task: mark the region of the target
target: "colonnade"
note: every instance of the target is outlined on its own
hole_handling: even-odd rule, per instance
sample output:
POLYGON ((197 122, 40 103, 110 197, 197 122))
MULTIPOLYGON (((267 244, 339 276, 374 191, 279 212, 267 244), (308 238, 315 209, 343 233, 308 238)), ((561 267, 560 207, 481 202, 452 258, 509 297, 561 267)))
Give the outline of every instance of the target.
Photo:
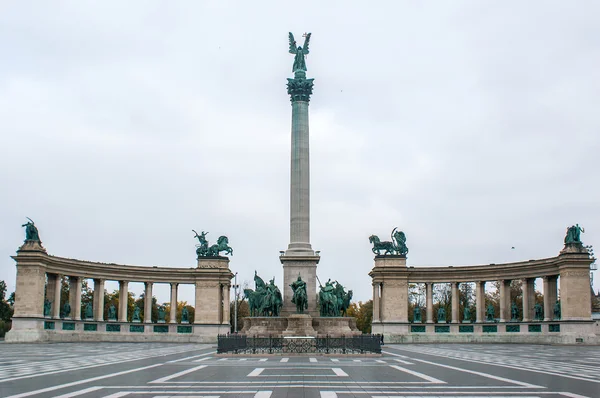
POLYGON ((574 339, 578 334, 595 336, 591 315, 590 270, 591 259, 587 252, 566 248, 557 257, 514 263, 470 266, 428 267, 407 266, 405 256, 375 256, 375 265, 371 272, 373 292, 373 332, 390 336, 392 341, 432 341, 446 341, 454 333, 465 341, 478 341, 475 337, 464 336, 464 333, 480 334, 488 332, 511 333, 509 341, 514 341, 515 333, 536 332, 540 330, 568 335, 574 339), (409 320, 409 284, 425 284, 425 315, 421 322, 423 326, 415 326, 414 319, 409 320), (434 288, 436 284, 450 284, 449 314, 438 325, 434 312, 434 288), (475 318, 466 320, 460 310, 460 286, 464 283, 475 283, 475 318), (499 281, 499 309, 491 320, 494 324, 507 326, 487 326, 485 288, 488 282, 499 281), (522 306, 519 312, 523 315, 515 318, 510 310, 514 299, 511 295, 511 282, 516 280, 522 281, 522 306), (543 316, 535 316, 535 282, 537 278, 543 278, 543 316), (554 312, 560 283, 560 314, 554 312), (517 323, 528 323, 524 329, 513 325, 517 323), (445 338, 434 333, 446 333, 445 338), (427 334, 431 334, 430 339, 426 340, 427 334), (413 333, 423 333, 417 337, 413 333), (552 325, 542 327, 546 323, 552 325))
MULTIPOLYGON (((475 322, 481 323, 486 321, 485 288, 487 281, 466 281, 464 282, 450 282, 451 288, 451 314, 450 323, 459 323, 464 320, 460 310, 460 298, 459 289, 461 283, 475 283, 475 322)), ((554 306, 558 299, 558 276, 543 276, 543 319, 538 319, 545 321, 560 319, 554 316, 554 306)), ((534 321, 535 291, 535 278, 523 278, 522 283, 523 294, 522 299, 522 317, 519 321, 525 322, 534 321)), ((499 322, 507 322, 513 320, 511 313, 512 300, 510 287, 512 280, 499 280, 499 322)), ((375 282, 373 286, 373 322, 381 322, 385 310, 383 296, 384 282, 375 282)), ((424 283, 426 287, 425 300, 425 323, 434 323, 434 314, 433 310, 434 304, 433 296, 434 282, 419 282, 411 281, 407 283, 424 283)), ((388 305, 399 305, 392 300, 388 305)), ((408 318, 400 321, 409 322, 408 318)))
POLYGON ((119 331, 124 334, 143 332, 157 334, 145 337, 165 341, 178 341, 185 337, 189 341, 214 342, 218 333, 227 333, 229 329, 229 302, 232 273, 229 268, 229 259, 225 257, 199 258, 196 268, 178 268, 133 266, 90 262, 52 256, 48 255, 43 247, 37 243, 26 242, 13 258, 16 262, 17 272, 13 324, 12 330, 7 335, 7 341, 67 341, 57 335, 83 333, 89 341, 124 339, 110 332, 119 331), (153 289, 155 284, 169 284, 171 312, 166 324, 176 324, 177 302, 179 285, 192 284, 195 288, 194 304, 195 315, 193 324, 184 328, 156 326, 146 329, 141 326, 109 327, 111 322, 119 324, 128 322, 128 309, 129 283, 144 282, 143 320, 136 325, 151 323, 153 289), (104 297, 107 281, 119 281, 119 305, 117 311, 117 319, 106 320, 104 297), (93 280, 92 319, 82 316, 82 282, 85 278, 93 280), (68 276, 70 314, 66 317, 61 317, 61 280, 62 276, 68 276), (181 333, 191 336, 165 336, 171 333, 181 333), (43 311, 50 301, 50 313, 43 311), (63 326, 59 331, 57 325, 63 326))
MULTIPOLYGON (((81 312, 82 281, 87 278, 75 276, 68 276, 69 286, 69 297, 68 301, 72 312, 66 318, 74 320, 82 320, 105 321, 106 317, 104 311, 105 306, 104 297, 106 279, 93 279, 93 318, 85 319, 81 312)), ((62 274, 47 273, 46 298, 51 304, 51 313, 44 317, 54 319, 61 319, 61 284, 62 274)), ((152 311, 152 302, 154 282, 144 282, 144 323, 152 323, 151 315, 152 311)), ((230 287, 226 285, 221 285, 219 294, 223 299, 219 300, 219 310, 218 324, 229 319, 229 307, 226 303, 230 287)), ((128 300, 119 300, 118 315, 117 322, 128 322, 128 300)), ((179 282, 170 282, 170 307, 177 309, 179 282)), ((119 298, 128 297, 130 281, 120 280, 119 285, 119 298)), ((170 311, 168 323, 176 323, 176 311, 170 311)))

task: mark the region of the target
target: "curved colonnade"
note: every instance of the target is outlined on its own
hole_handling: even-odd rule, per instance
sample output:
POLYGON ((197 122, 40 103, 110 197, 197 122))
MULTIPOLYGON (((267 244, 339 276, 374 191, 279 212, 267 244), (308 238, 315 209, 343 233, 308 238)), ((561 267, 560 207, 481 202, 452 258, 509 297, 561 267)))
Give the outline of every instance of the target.
POLYGON ((373 317, 372 332, 383 334, 387 342, 517 342, 540 343, 600 343, 600 325, 592 320, 591 307, 590 266, 593 260, 584 248, 567 245, 557 257, 513 263, 470 266, 427 267, 406 267, 406 257, 396 256, 375 256, 375 265, 370 274, 373 287, 373 317), (449 283, 451 287, 451 310, 446 322, 434 322, 433 305, 433 294, 434 284, 449 283), (409 284, 426 284, 426 316, 422 322, 408 321, 409 299, 409 284), (461 283, 475 283, 475 321, 465 320, 459 309, 460 301, 459 287, 461 283), (499 312, 497 319, 486 320, 485 293, 485 284, 492 281, 499 281, 499 312), (510 285, 512 280, 521 280, 523 288, 521 315, 518 319, 511 315, 512 300, 510 285), (543 278, 544 289, 543 318, 534 316, 535 278, 543 278), (554 316, 554 304, 560 300, 560 316, 554 316), (560 279, 560 298, 557 286, 560 279))
POLYGON ((232 274, 229 268, 229 259, 225 257, 207 257, 199 259, 196 268, 173 268, 150 266, 132 266, 84 261, 48 255, 40 243, 27 241, 12 258, 16 261, 17 272, 13 324, 6 336, 6 342, 53 341, 149 341, 216 342, 218 334, 230 332, 229 300, 232 274), (127 300, 119 300, 116 320, 105 320, 104 286, 106 281, 119 281, 119 297, 127 297, 129 283, 140 282, 145 283, 144 298, 144 314, 151 314, 153 285, 161 283, 170 284, 170 306, 176 308, 178 288, 180 284, 192 284, 195 288, 195 318, 193 324, 176 323, 176 311, 170 311, 170 318, 163 323, 152 323, 150 315, 139 322, 128 322, 127 300), (93 316, 85 320, 81 313, 81 295, 82 279, 94 280, 93 293, 93 316), (61 279, 64 275, 69 277, 69 302, 71 310, 69 316, 61 317, 61 279), (44 300, 50 301, 50 314, 44 315, 44 300))

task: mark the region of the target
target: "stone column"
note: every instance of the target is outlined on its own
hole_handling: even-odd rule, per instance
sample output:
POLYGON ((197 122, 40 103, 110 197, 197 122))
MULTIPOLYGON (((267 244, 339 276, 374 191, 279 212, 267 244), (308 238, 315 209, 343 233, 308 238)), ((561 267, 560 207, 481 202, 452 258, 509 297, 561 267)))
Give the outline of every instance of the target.
POLYGON ((105 281, 102 279, 94 279, 94 296, 93 303, 94 319, 97 321, 104 321, 104 289, 105 281))
POLYGON ((500 322, 507 322, 510 318, 510 286, 511 280, 500 280, 500 300, 499 304, 500 310, 500 322))
POLYGON ((532 320, 533 316, 533 309, 535 298, 535 278, 527 278, 523 280, 522 291, 523 289, 523 306, 522 310, 523 314, 522 322, 528 322, 532 320))
POLYGON ((71 308, 71 312, 70 317, 75 320, 81 320, 81 286, 82 282, 80 277, 69 276, 69 300, 71 308))
POLYGON ((544 282, 544 321, 550 321, 554 318, 553 314, 554 308, 557 298, 557 276, 547 276, 543 278, 544 282))
POLYGON ((484 322, 485 318, 485 281, 477 281, 476 284, 476 322, 481 323, 479 322, 484 322))
POLYGON ((45 300, 48 300, 51 304, 51 310, 49 316, 52 316, 55 305, 54 301, 55 299, 56 280, 58 276, 57 274, 46 273, 47 280, 46 283, 46 293, 45 300))
POLYGON ((556 276, 550 276, 548 277, 549 283, 549 292, 550 298, 549 296, 550 304, 550 320, 554 320, 554 307, 556 302, 558 298, 558 291, 557 287, 558 277, 556 276))
POLYGON ((153 283, 151 282, 145 282, 144 305, 144 322, 147 323, 152 323, 151 315, 152 313, 152 301, 153 283))
POLYGON ((380 322, 380 299, 379 292, 380 284, 379 282, 375 282, 372 284, 373 288, 373 316, 372 321, 375 322, 380 322))
POLYGON ((551 304, 551 300, 550 285, 551 281, 550 277, 546 276, 547 277, 543 277, 543 291, 544 297, 543 295, 544 315, 544 321, 550 321, 552 318, 552 313, 553 305, 551 304))
POLYGON ((177 301, 177 297, 178 283, 171 283, 171 295, 170 308, 171 306, 170 315, 170 319, 169 323, 176 323, 177 301))
POLYGON ((314 255, 310 242, 310 195, 309 128, 308 111, 310 96, 312 92, 312 79, 305 79, 305 72, 297 71, 294 79, 288 79, 288 92, 291 96, 292 108, 291 153, 290 221, 290 241, 285 256, 301 255, 310 256, 314 255))
POLYGON ((56 273, 56 277, 54 280, 55 287, 54 288, 54 294, 52 308, 52 317, 56 319, 60 319, 61 303, 61 291, 62 287, 61 280, 61 275, 57 274, 56 273))
POLYGON ((427 281, 426 286, 426 323, 433 323, 433 283, 427 281))
POLYGON ((223 300, 223 315, 222 324, 230 324, 230 285, 224 285, 223 288, 223 293, 224 291, 223 300))
POLYGON ((128 320, 127 316, 128 306, 128 281, 119 281, 119 311, 118 316, 119 322, 127 322, 128 320))
POLYGON ((451 292, 452 296, 451 299, 452 299, 451 303, 452 309, 451 322, 454 323, 458 323, 460 318, 459 311, 460 306, 459 305, 459 294, 458 283, 456 282, 452 282, 451 285, 451 292))

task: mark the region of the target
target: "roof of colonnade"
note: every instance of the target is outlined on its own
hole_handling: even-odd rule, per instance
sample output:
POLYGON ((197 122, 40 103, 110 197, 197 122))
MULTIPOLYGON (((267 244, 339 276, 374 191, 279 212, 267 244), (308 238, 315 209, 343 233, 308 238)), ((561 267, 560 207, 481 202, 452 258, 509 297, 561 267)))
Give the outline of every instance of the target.
POLYGON ((550 276, 559 276, 561 267, 566 266, 584 267, 589 268, 589 264, 593 261, 587 253, 565 253, 558 256, 549 258, 508 263, 466 266, 436 266, 432 267, 424 266, 394 266, 393 256, 375 256, 375 267, 369 274, 377 280, 380 277, 393 277, 408 278, 408 281, 416 283, 425 282, 437 283, 452 282, 466 282, 523 279, 550 276))
POLYGON ((208 267, 195 267, 183 268, 148 266, 139 266, 86 261, 54 256, 39 251, 37 252, 19 252, 17 256, 13 256, 17 264, 30 262, 43 263, 47 273, 53 273, 62 275, 94 279, 137 282, 194 284, 197 278, 224 278, 228 280, 232 275, 228 267, 229 260, 225 257, 217 257, 208 259, 212 265, 208 267))

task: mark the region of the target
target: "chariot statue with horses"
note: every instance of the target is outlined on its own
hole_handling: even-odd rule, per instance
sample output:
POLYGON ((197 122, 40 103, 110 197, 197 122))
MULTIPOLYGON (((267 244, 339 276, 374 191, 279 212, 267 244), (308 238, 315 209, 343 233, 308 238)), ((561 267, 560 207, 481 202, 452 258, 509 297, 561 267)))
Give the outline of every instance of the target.
POLYGON ((195 230, 191 230, 195 233, 195 238, 198 238, 199 242, 196 246, 196 253, 198 257, 218 257, 220 252, 224 251, 226 255, 233 255, 233 250, 228 244, 228 240, 227 236, 221 236, 217 239, 217 243, 209 246, 206 236, 209 233, 203 231, 199 235, 195 230))
POLYGON ((371 235, 369 238, 370 243, 373 244, 372 252, 377 255, 382 255, 380 251, 384 251, 383 255, 395 255, 404 256, 408 253, 408 249, 406 245, 406 236, 403 231, 398 231, 396 226, 393 230, 391 234, 391 241, 381 241, 377 235, 371 235))

